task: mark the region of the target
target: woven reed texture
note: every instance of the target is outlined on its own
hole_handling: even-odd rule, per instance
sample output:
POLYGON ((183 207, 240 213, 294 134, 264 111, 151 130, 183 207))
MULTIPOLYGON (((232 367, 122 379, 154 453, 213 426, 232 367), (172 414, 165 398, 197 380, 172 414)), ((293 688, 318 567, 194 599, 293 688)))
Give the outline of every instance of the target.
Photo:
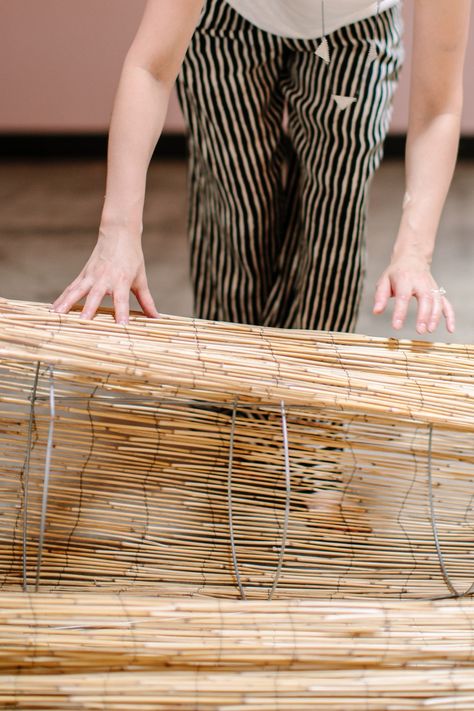
POLYGON ((198 709, 229 711, 275 709, 388 709, 396 711, 432 708, 451 709, 472 709, 474 694, 474 602, 470 600, 437 602, 361 600, 331 601, 240 601, 148 598, 139 596, 84 593, 1 593, 0 598, 0 707, 20 709, 198 709))
POLYGON ((276 329, 166 316, 156 319, 134 316, 128 327, 116 325, 109 310, 103 308, 93 321, 81 321, 75 312, 60 316, 51 311, 47 304, 0 299, 1 336, 0 357, 5 361, 43 362, 57 366, 56 377, 81 386, 89 385, 139 396, 199 398, 222 402, 279 403, 283 398, 288 405, 297 404, 391 417, 405 417, 427 423, 438 423, 446 428, 473 431, 474 423, 472 367, 474 363, 474 346, 396 340, 341 333, 276 329))
POLYGON ((43 303, 0 301, 0 444, 4 456, 0 465, 0 587, 51 590, 126 590, 172 596, 181 595, 260 598, 300 598, 362 596, 428 598, 469 591, 474 577, 473 542, 474 463, 473 346, 390 340, 351 334, 269 329, 164 316, 156 321, 133 315, 129 327, 118 326, 105 308, 94 320, 81 322, 77 312, 58 316, 43 303))

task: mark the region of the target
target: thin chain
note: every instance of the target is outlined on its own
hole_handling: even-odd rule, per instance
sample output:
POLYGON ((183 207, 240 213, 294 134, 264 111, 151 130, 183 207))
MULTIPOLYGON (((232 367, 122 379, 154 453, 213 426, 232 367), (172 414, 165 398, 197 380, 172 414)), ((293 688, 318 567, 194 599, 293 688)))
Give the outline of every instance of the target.
POLYGON ((321 0, 321 16, 322 32, 322 36, 325 37, 326 36, 325 27, 325 0, 321 0))

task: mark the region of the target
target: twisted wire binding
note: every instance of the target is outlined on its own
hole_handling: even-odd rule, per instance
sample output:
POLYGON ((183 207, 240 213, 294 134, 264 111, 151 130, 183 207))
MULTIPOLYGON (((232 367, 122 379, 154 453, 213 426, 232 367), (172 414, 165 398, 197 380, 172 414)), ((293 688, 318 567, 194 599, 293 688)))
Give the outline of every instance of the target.
MULTIPOLYGON (((56 402, 67 403, 79 403, 86 402, 90 400, 96 402, 109 402, 116 405, 122 405, 137 403, 151 409, 155 406, 152 404, 147 405, 143 395, 135 396, 126 396, 104 395, 100 394, 98 395, 64 395, 56 396, 56 402)), ((198 397, 194 398, 177 396, 161 396, 159 399, 160 404, 194 405, 220 408, 227 404, 229 406, 234 401, 229 399, 228 401, 203 399, 198 397)), ((313 412, 316 406, 311 403, 297 403, 297 410, 313 412)), ((239 402, 239 409, 247 408, 252 410, 256 408, 256 402, 239 402)), ((277 405, 270 402, 266 402, 259 405, 269 409, 279 409, 277 405)), ((35 399, 36 403, 49 400, 49 396, 37 395, 35 399)))
POLYGON ((22 542, 22 585, 23 591, 28 592, 27 567, 27 549, 28 527, 29 480, 32 445, 34 414, 35 404, 37 393, 41 361, 38 360, 30 398, 30 405, 27 434, 27 439, 24 468, 23 472, 23 519, 22 542))
POLYGON ((431 422, 428 427, 428 484, 429 504, 431 524, 435 546, 443 578, 453 597, 458 598, 466 597, 474 594, 474 583, 464 592, 460 592, 455 586, 452 581, 446 565, 439 538, 438 525, 434 503, 432 468, 432 452, 433 430, 433 425, 431 422))
POLYGON ((40 519, 40 528, 37 559, 35 587, 35 591, 38 591, 41 569, 42 557, 44 542, 49 486, 52 453, 54 430, 55 408, 54 374, 53 365, 48 367, 50 377, 49 382, 49 423, 47 445, 45 460, 42 500, 40 519))

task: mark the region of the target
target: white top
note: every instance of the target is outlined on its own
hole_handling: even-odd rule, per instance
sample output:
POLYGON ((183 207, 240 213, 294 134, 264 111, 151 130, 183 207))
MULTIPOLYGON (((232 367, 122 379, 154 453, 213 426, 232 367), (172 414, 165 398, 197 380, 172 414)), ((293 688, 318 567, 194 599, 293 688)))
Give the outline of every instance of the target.
POLYGON ((280 36, 305 39, 317 38, 330 33, 341 27, 363 19, 384 11, 400 2, 399 0, 335 0, 280 0, 226 0, 229 4, 243 16, 261 29, 280 36))

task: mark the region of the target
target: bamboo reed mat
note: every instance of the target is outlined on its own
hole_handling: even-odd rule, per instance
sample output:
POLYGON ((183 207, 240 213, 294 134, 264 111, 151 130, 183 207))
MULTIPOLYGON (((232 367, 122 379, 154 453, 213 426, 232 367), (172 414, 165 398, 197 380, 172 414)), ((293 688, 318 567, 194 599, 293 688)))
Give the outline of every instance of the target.
POLYGON ((86 593, 39 594, 1 593, 0 598, 0 708, 21 709, 196 709, 235 711, 313 709, 383 709, 396 711, 432 708, 449 710, 474 708, 474 601, 404 602, 371 600, 320 601, 220 601, 184 598, 169 600, 134 596, 86 593))
POLYGON ((168 316, 157 319, 135 316, 127 327, 116 325, 109 310, 103 308, 93 321, 80 321, 77 311, 63 316, 52 312, 47 304, 0 299, 0 357, 6 361, 56 365, 56 378, 81 384, 145 396, 194 398, 219 402, 278 404, 283 398, 288 405, 304 405, 388 417, 405 417, 454 429, 472 431, 474 427, 473 384, 474 345, 458 345, 376 338, 353 334, 265 328, 168 316))
POLYGON ((45 304, 0 300, 0 587, 6 590, 117 590, 164 595, 295 599, 364 596, 413 599, 470 594, 474 575, 473 535, 474 471, 473 346, 379 339, 352 334, 272 329, 165 316, 156 321, 133 315, 128 327, 116 325, 111 313, 103 308, 93 321, 80 321, 77 311, 60 317, 45 304))

